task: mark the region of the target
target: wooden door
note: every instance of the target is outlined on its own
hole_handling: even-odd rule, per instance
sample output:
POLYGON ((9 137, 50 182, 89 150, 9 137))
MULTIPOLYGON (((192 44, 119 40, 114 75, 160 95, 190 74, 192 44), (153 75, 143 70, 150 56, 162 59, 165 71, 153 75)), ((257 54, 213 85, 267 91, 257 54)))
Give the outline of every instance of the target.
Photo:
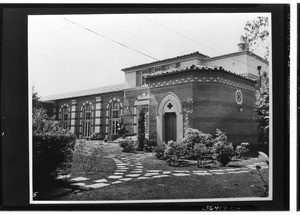
POLYGON ((177 128, 176 117, 176 113, 165 113, 164 117, 165 125, 164 129, 165 133, 165 141, 166 143, 170 140, 176 141, 177 139, 177 128))

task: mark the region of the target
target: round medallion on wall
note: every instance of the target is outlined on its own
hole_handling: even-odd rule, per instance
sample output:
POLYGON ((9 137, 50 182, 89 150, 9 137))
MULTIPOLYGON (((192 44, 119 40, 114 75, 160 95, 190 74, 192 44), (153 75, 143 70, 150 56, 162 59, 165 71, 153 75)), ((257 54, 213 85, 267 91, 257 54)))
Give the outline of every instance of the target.
POLYGON ((237 90, 235 94, 236 97, 236 101, 238 105, 241 105, 243 101, 243 96, 241 90, 237 90))

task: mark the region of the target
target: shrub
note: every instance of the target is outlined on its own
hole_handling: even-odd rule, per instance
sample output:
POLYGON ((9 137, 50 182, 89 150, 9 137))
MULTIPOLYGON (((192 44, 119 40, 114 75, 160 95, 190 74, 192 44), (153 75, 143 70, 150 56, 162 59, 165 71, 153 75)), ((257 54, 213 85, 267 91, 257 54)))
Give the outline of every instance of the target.
POLYGON ((136 145, 134 141, 130 138, 126 138, 124 139, 119 141, 120 148, 121 147, 124 149, 121 151, 126 152, 135 152, 136 150, 136 145))
POLYGON ((88 148, 86 143, 84 139, 83 141, 80 141, 79 144, 76 149, 80 159, 81 163, 81 165, 86 175, 87 174, 91 174, 96 166, 98 164, 101 162, 104 155, 103 149, 103 145, 100 141, 98 146, 93 146, 95 147, 88 148))
POLYGON ((168 160, 177 160, 185 154, 186 150, 185 145, 180 142, 175 142, 171 140, 172 141, 168 141, 168 143, 164 153, 164 157, 168 160))
POLYGON ((155 155, 157 158, 162 160, 165 159, 165 151, 166 147, 164 143, 162 144, 160 144, 155 147, 154 148, 155 155))
POLYGON ((39 184, 47 183, 48 181, 53 180, 60 174, 66 174, 70 172, 72 165, 73 157, 73 153, 75 144, 76 136, 72 133, 60 127, 58 122, 53 119, 48 117, 44 109, 33 109, 33 114, 33 174, 35 190, 39 184))
POLYGON ((182 150, 184 150, 181 154, 187 158, 194 159, 196 159, 194 150, 195 144, 202 144, 206 146, 211 146, 212 144, 212 136, 209 134, 204 133, 196 129, 188 128, 186 129, 185 135, 182 141, 182 150))
POLYGON ((157 141, 154 139, 147 140, 146 138, 144 145, 144 151, 147 152, 153 152, 154 147, 157 146, 157 141))
POLYGON ((89 139, 92 140, 104 140, 105 136, 104 134, 100 133, 93 133, 90 137, 89 139))
POLYGON ((236 157, 240 157, 239 158, 245 155, 249 150, 247 147, 249 146, 249 143, 244 143, 246 142, 239 144, 241 145, 236 146, 236 153, 239 155, 236 157))
POLYGON ((145 135, 145 114, 143 110, 141 110, 139 114, 138 125, 138 150, 141 151, 142 151, 144 147, 145 135))
POLYGON ((225 166, 230 162, 232 158, 236 153, 233 148, 232 143, 228 143, 227 140, 228 139, 226 135, 220 129, 216 129, 216 137, 213 141, 214 143, 213 148, 216 159, 219 162, 224 166, 225 166))

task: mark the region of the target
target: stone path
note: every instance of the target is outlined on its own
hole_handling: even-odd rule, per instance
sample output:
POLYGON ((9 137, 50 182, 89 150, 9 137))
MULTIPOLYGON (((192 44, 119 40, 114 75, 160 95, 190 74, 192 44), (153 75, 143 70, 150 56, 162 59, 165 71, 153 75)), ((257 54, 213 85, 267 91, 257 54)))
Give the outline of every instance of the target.
POLYGON ((242 168, 231 168, 215 170, 193 170, 195 171, 181 170, 168 171, 158 170, 147 170, 143 168, 141 161, 147 157, 153 155, 149 154, 137 154, 131 155, 122 154, 118 155, 114 154, 107 157, 114 159, 117 166, 117 168, 114 174, 109 176, 105 180, 105 178, 98 179, 93 181, 88 178, 84 177, 80 177, 72 178, 73 184, 82 187, 90 189, 91 188, 95 189, 105 187, 116 184, 121 184, 127 181, 136 180, 147 180, 159 178, 180 177, 195 175, 200 176, 216 175, 231 174, 249 174, 252 169, 256 169, 256 165, 259 165, 263 168, 268 168, 266 164, 261 163, 250 165, 246 167, 242 168))

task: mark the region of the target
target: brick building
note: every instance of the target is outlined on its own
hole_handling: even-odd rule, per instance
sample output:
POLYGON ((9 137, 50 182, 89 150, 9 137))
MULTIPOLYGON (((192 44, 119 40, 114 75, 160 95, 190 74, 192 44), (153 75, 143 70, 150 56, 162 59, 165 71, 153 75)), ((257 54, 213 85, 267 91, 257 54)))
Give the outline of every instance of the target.
POLYGON ((214 134, 217 127, 225 132, 231 141, 238 143, 245 141, 252 143, 256 143, 256 126, 253 117, 253 112, 255 100, 255 91, 258 86, 260 78, 268 74, 268 62, 256 55, 245 50, 234 53, 210 58, 198 52, 163 60, 122 69, 125 76, 125 83, 123 84, 45 97, 42 101, 52 102, 53 106, 52 112, 61 123, 63 127, 71 130, 80 138, 85 138, 94 133, 103 133, 107 139, 111 140, 118 136, 117 125, 122 117, 130 133, 137 133, 139 111, 143 110, 146 114, 146 137, 157 139, 159 143, 170 140, 180 141, 183 137, 185 123, 204 132, 214 134), (193 112, 187 118, 187 111, 193 112))

